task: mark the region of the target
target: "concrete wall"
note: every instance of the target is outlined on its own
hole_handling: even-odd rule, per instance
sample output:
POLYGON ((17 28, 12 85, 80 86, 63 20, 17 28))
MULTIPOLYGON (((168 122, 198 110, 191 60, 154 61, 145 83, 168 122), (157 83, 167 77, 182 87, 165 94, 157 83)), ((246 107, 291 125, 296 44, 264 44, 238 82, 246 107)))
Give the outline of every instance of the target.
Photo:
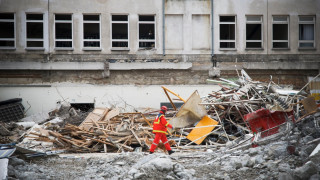
MULTIPOLYGON (((35 113, 52 111, 58 106, 59 102, 66 101, 72 103, 94 103, 96 107, 109 107, 107 108, 115 107, 120 108, 121 111, 126 112, 134 112, 134 110, 138 110, 143 111, 144 108, 151 108, 160 109, 160 102, 170 102, 161 87, 157 85, 152 86, 136 85, 103 85, 99 86, 97 85, 66 83, 56 83, 48 86, 39 85, 27 86, 14 86, 0 87, 0 101, 6 100, 12 98, 21 98, 23 99, 22 103, 27 110, 28 108, 27 115, 31 115, 35 113)), ((177 85, 179 86, 163 85, 178 94, 186 100, 196 89, 201 97, 205 96, 212 92, 220 89, 220 87, 216 85, 177 85)), ((169 93, 172 98, 176 99, 177 98, 169 93)))

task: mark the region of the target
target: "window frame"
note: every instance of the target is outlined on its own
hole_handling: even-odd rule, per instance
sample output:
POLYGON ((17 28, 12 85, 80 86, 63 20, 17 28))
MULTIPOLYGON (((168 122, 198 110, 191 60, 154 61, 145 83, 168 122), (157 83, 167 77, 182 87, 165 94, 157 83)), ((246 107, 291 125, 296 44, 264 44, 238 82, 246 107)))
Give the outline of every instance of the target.
POLYGON ((298 18, 298 47, 300 49, 315 49, 316 47, 316 16, 314 15, 299 15, 298 18), (312 24, 313 26, 313 35, 314 39, 312 40, 300 40, 300 25, 302 24, 312 24), (300 43, 313 43, 313 47, 302 47, 301 48, 300 43), (312 17, 313 19, 313 21, 301 21, 300 18, 302 17, 312 17))
POLYGON ((0 19, 0 22, 13 22, 14 24, 14 37, 12 38, 0 38, 0 41, 12 41, 14 42, 14 46, 0 46, 0 49, 16 49, 16 14, 11 12, 1 12, 1 14, 13 14, 13 19, 0 19))
POLYGON ((245 33, 247 33, 247 24, 260 24, 261 26, 261 40, 247 40, 247 37, 245 37, 245 48, 249 50, 262 50, 263 48, 263 44, 264 40, 263 35, 264 34, 263 27, 263 15, 246 15, 246 19, 245 23, 246 21, 245 28, 245 33), (247 47, 247 43, 249 42, 259 42, 261 43, 261 47, 247 47), (248 17, 260 17, 260 21, 248 21, 248 17))
POLYGON ((25 24, 26 30, 25 34, 26 32, 25 43, 25 49, 28 50, 43 50, 45 49, 44 34, 45 36, 45 19, 44 15, 46 14, 39 12, 41 13, 27 12, 25 14, 25 24), (43 29, 42 39, 38 38, 28 38, 27 36, 28 28, 27 30, 28 25, 27 27, 28 22, 35 23, 42 23, 43 29), (43 46, 41 47, 28 47, 27 45, 28 41, 38 41, 43 43, 43 46), (41 14, 42 16, 42 20, 28 20, 27 17, 28 14, 41 14))
POLYGON ((74 45, 73 44, 73 14, 69 13, 55 13, 54 16, 54 46, 55 50, 73 50, 74 45), (59 23, 71 23, 71 39, 56 39, 56 24, 59 23), (71 47, 56 47, 56 42, 59 42, 57 41, 62 42, 67 42, 71 41, 71 47), (56 15, 69 15, 71 16, 71 20, 56 20, 56 15))
POLYGON ((110 43, 111 50, 131 50, 129 49, 130 41, 130 35, 129 30, 130 30, 129 26, 130 28, 129 18, 129 14, 111 14, 110 19, 111 17, 110 22, 111 22, 110 31, 110 35, 111 45, 110 43), (117 24, 124 24, 126 23, 127 25, 128 39, 114 39, 112 38, 113 30, 112 26, 114 23, 117 24), (115 16, 113 15, 118 16, 127 16, 127 21, 114 21, 112 20, 112 16, 115 16), (128 44, 128 46, 126 47, 113 47, 113 42, 127 42, 128 44))
POLYGON ((156 28, 156 15, 154 14, 139 14, 138 17, 138 35, 137 33, 138 41, 138 48, 141 49, 155 49, 157 48, 156 43, 156 33, 157 35, 156 28), (140 39, 140 24, 153 24, 154 26, 154 39, 140 39), (140 47, 140 42, 154 42, 155 46, 153 48, 151 47, 152 48, 146 47, 140 47), (140 16, 152 16, 154 17, 154 21, 141 21, 139 20, 140 16))
POLYGON ((236 50, 237 48, 236 40, 237 38, 237 22, 236 24, 237 20, 237 16, 235 15, 219 15, 219 49, 222 50, 236 50), (221 40, 220 34, 221 28, 220 24, 234 24, 234 33, 235 33, 234 35, 235 39, 233 40, 221 40), (233 16, 235 18, 234 22, 222 22, 220 21, 220 17, 226 17, 228 16, 233 16), (221 43, 223 43, 224 42, 232 42, 236 45, 234 46, 236 47, 232 48, 221 47, 221 43))
POLYGON ((101 35, 101 14, 92 14, 84 13, 86 14, 82 14, 82 31, 83 29, 82 38, 82 50, 101 50, 101 38, 102 40, 101 35), (99 39, 84 39, 84 25, 85 23, 89 23, 90 25, 90 23, 94 24, 95 23, 99 23, 99 39), (95 21, 89 20, 91 21, 85 20, 84 21, 84 16, 86 15, 98 15, 99 17, 99 21, 95 21), (99 42, 99 47, 90 47, 84 46, 85 41, 86 42, 99 42))
POLYGON ((276 50, 280 49, 278 50, 285 49, 290 49, 290 16, 288 15, 273 15, 272 18, 272 32, 271 30, 272 36, 271 42, 272 44, 272 49, 278 49, 276 50), (273 27, 274 24, 286 24, 288 28, 288 33, 287 40, 274 40, 273 27), (287 42, 288 44, 288 46, 284 48, 280 48, 274 47, 274 42, 287 42), (275 22, 274 17, 286 17, 287 20, 285 21, 276 21, 275 22))

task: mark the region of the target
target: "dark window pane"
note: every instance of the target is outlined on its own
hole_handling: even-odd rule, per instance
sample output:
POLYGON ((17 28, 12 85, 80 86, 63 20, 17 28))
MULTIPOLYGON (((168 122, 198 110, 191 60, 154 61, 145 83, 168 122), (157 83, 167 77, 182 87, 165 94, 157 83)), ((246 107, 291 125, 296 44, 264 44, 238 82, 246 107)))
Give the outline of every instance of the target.
POLYGON ((0 40, 0 47, 14 47, 14 41, 4 41, 0 40))
POLYGON ((139 21, 154 21, 154 16, 139 16, 139 21))
POLYGON ((299 47, 310 47, 310 48, 314 47, 314 44, 312 43, 299 43, 299 47))
POLYGON ((223 40, 235 40, 235 25, 233 24, 220 24, 220 39, 223 40))
POLYGON ((288 40, 288 25, 286 24, 273 24, 273 40, 288 40))
POLYGON ((127 21, 128 20, 128 16, 126 15, 112 15, 112 21, 127 21))
POLYGON ((14 38, 14 22, 0 22, 0 38, 14 38))
POLYGON ((155 32, 154 28, 154 24, 140 24, 139 27, 139 39, 155 39, 155 35, 154 32, 155 32))
POLYGON ((142 48, 155 48, 155 43, 153 42, 139 42, 139 47, 142 48))
POLYGON ((56 14, 55 16, 55 20, 72 20, 72 16, 69 14, 56 14))
POLYGON ((128 47, 128 42, 112 42, 112 47, 128 47))
POLYGON ((0 19, 14 19, 14 14, 12 13, 0 13, 0 19))
POLYGON ((98 23, 84 23, 84 39, 100 39, 100 26, 99 28, 100 24, 98 23))
POLYGON ((246 27, 246 39, 249 40, 262 40, 261 35, 261 24, 247 24, 246 27))
POLYGON ((235 42, 220 42, 220 48, 235 48, 235 42))
POLYGON ((55 44, 56 47, 72 47, 72 41, 56 41, 55 44))
POLYGON ((128 39, 128 25, 127 23, 123 24, 117 24, 113 23, 112 26, 112 39, 128 39))
POLYGON ((299 40, 314 40, 314 24, 299 24, 299 40))
POLYGON ((288 48, 288 43, 286 42, 273 42, 273 48, 288 48))
POLYGON ((83 20, 88 21, 99 21, 100 17, 99 15, 83 15, 83 20))
POLYGON ((28 22, 27 25, 27 38, 43 38, 43 23, 38 23, 28 22))
POLYGON ((98 41, 84 41, 84 47, 100 47, 100 42, 98 41))
POLYGON ((262 48, 261 43, 262 42, 247 42, 246 44, 246 48, 262 48))
POLYGON ((220 16, 220 22, 235 22, 235 16, 220 16))
POLYGON ((27 20, 43 20, 43 14, 27 14, 27 20))
POLYGON ((72 24, 70 23, 56 23, 55 32, 56 34, 56 39, 72 39, 72 24))
POLYGON ((43 41, 27 41, 27 47, 43 47, 43 41))

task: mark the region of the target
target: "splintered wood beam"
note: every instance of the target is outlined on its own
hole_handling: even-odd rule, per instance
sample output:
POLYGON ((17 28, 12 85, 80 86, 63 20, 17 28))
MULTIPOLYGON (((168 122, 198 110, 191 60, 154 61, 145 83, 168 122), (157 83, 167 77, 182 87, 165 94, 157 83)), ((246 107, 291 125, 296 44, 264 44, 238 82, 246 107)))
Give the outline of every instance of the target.
POLYGON ((130 130, 139 143, 142 147, 142 144, 140 140, 136 134, 133 130, 134 129, 130 129, 130 130))
POLYGON ((149 121, 144 115, 144 114, 141 113, 141 115, 150 127, 153 127, 149 121))

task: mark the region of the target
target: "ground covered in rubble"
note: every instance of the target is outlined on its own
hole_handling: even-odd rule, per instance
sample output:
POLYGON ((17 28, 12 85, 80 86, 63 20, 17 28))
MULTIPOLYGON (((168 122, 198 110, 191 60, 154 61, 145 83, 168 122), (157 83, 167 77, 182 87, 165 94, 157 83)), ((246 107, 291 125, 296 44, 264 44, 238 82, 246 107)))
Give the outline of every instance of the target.
POLYGON ((8 174, 10 179, 118 179, 240 179, 276 179, 287 180, 296 179, 300 180, 311 179, 313 180, 320 179, 320 159, 319 152, 312 156, 310 155, 316 148, 320 141, 318 128, 316 127, 320 114, 311 117, 296 125, 289 133, 277 139, 263 145, 253 148, 244 148, 232 149, 225 147, 215 150, 207 149, 202 151, 176 152, 170 156, 163 153, 159 153, 149 154, 145 152, 105 153, 79 154, 61 154, 58 156, 41 157, 29 159, 23 159, 13 156, 9 161, 8 174))

